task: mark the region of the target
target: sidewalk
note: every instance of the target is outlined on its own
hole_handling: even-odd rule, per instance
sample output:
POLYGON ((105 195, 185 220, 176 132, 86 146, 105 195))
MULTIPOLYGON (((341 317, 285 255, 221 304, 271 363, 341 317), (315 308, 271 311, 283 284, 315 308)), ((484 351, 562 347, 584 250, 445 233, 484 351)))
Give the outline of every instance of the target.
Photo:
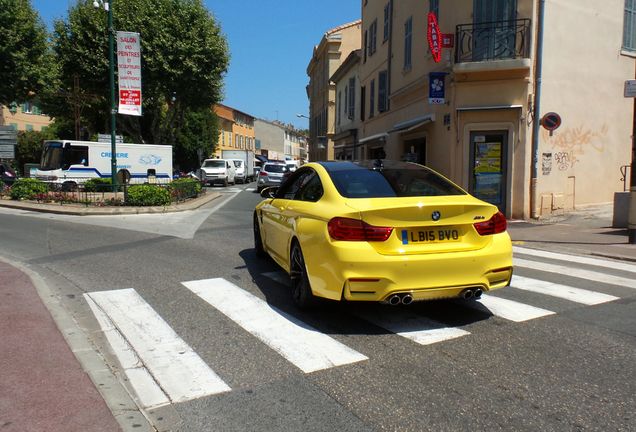
POLYGON ((78 431, 112 432, 121 430, 118 422, 91 380, 78 361, 40 297, 31 279, 22 271, 0 260, 0 329, 0 378, 0 428, 3 432, 78 431))
POLYGON ((581 255, 588 255, 636 262, 636 245, 628 243, 628 230, 624 228, 612 228, 613 208, 611 204, 606 205, 593 206, 571 212, 561 216, 556 216, 536 221, 509 221, 508 230, 513 241, 513 245, 581 255))

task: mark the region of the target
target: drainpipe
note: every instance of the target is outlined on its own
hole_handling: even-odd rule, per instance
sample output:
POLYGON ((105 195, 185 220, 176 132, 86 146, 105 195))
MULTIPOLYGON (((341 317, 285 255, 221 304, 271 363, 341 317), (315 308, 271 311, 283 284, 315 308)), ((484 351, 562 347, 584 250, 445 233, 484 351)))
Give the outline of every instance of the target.
POLYGON ((540 119, 541 113, 540 109, 542 78, 542 67, 543 45, 545 1, 546 0, 539 0, 539 9, 537 25, 537 40, 535 74, 535 89, 534 104, 532 140, 532 165, 530 197, 531 213, 531 217, 534 219, 538 218, 537 214, 538 190, 537 192, 538 173, 539 151, 540 119))

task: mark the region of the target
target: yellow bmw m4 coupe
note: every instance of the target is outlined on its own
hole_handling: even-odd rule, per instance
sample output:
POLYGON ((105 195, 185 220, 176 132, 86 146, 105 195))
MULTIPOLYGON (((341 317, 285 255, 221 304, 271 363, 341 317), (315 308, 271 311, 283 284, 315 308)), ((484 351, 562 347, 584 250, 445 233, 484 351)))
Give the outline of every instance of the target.
POLYGON ((293 301, 300 308, 312 306, 317 297, 336 300, 384 302, 393 305, 443 298, 478 298, 485 292, 508 286, 512 276, 512 247, 505 216, 495 206, 477 199, 435 171, 415 163, 382 160, 353 162, 345 161, 308 163, 297 170, 278 187, 265 189, 261 194, 265 199, 256 206, 253 218, 253 227, 256 253, 261 256, 268 254, 291 276, 293 301))

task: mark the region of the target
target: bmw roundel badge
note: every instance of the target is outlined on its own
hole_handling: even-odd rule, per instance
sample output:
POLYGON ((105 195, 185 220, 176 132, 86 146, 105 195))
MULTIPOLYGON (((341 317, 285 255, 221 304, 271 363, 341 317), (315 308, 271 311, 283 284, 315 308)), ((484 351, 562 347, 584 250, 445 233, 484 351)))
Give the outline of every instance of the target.
POLYGON ((431 216, 433 221, 438 221, 441 217, 441 213, 438 211, 434 211, 431 216))

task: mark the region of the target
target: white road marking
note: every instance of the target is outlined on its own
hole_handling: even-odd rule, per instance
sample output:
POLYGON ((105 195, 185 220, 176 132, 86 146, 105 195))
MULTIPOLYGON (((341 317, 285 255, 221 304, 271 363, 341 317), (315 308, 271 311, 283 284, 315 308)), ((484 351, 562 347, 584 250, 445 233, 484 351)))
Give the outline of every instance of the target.
POLYGON ((116 355, 131 385, 135 390, 137 396, 142 406, 149 408, 159 407, 170 403, 169 399, 152 377, 132 348, 103 311, 91 298, 89 294, 83 294, 86 300, 94 314, 112 349, 116 355))
POLYGON ((551 273, 555 273, 564 276, 569 276, 603 283, 610 284, 632 288, 636 288, 636 279, 614 276, 604 273, 593 271, 552 264, 533 261, 518 258, 514 258, 513 261, 514 266, 519 267, 532 269, 551 273))
POLYGON ((614 301, 619 299, 619 297, 573 287, 540 280, 513 275, 511 287, 518 289, 544 294, 550 296, 556 297, 587 305, 594 305, 614 301))
POLYGON ((367 357, 287 314, 271 306, 264 301, 222 278, 213 279, 185 282, 181 282, 187 288, 234 321, 243 328, 269 346, 303 371, 307 373, 369 359, 367 357))
POLYGON ((513 252, 520 254, 540 257, 584 264, 609 268, 615 270, 619 270, 636 273, 636 265, 628 263, 600 259, 596 258, 551 252, 521 247, 513 246, 513 252))
POLYGON ((518 302, 492 296, 483 295, 480 299, 475 301, 474 303, 469 302, 465 303, 470 306, 471 304, 476 306, 476 303, 480 303, 486 307, 493 315, 516 322, 521 322, 555 314, 555 312, 539 308, 518 302))
POLYGON ((111 291, 95 292, 84 295, 92 301, 91 306, 96 313, 104 331, 109 337, 117 330, 131 349, 127 349, 122 343, 113 343, 113 350, 122 363, 127 365, 126 373, 134 386, 145 406, 152 406, 163 403, 156 391, 150 384, 149 379, 153 379, 172 402, 182 402, 208 395, 226 392, 231 390, 207 365, 174 331, 134 289, 124 289, 111 291), (105 316, 112 324, 104 326, 105 316), (143 371, 144 366, 148 371, 143 371))
POLYGON ((359 317, 371 323, 415 342, 421 345, 428 345, 464 336, 470 334, 470 332, 454 327, 448 327, 438 322, 407 311, 393 309, 384 313, 376 311, 358 314, 359 317))

